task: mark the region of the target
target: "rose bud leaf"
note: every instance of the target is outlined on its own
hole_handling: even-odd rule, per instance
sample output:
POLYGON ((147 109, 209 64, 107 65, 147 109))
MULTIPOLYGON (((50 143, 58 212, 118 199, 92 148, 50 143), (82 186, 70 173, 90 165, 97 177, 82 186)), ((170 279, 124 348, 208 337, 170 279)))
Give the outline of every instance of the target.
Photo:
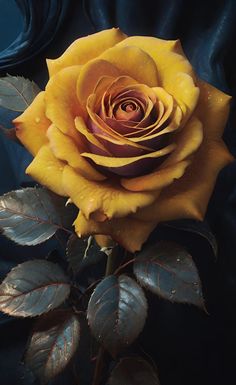
POLYGON ((215 257, 217 256, 218 248, 217 242, 215 237, 206 221, 199 221, 187 219, 182 219, 180 220, 166 222, 162 225, 165 227, 176 229, 181 231, 188 232, 194 234, 203 238, 207 241, 210 246, 215 257))
POLYGON ((33 260, 21 263, 12 269, 0 285, 0 310, 5 313, 17 317, 33 317, 49 311, 57 307, 65 301, 70 292, 70 286, 68 278, 63 271, 58 265, 48 261, 42 260, 33 260))
POLYGON ((181 246, 173 242, 160 241, 157 243, 147 247, 137 255, 137 257, 134 263, 134 273, 137 279, 140 284, 161 297, 170 301, 175 302, 192 304, 204 309, 204 303, 201 284, 197 269, 190 254, 181 246))
POLYGON ((57 310, 51 312, 39 319, 35 326, 29 342, 28 348, 25 355, 25 363, 35 376, 42 384, 46 383, 62 371, 68 364, 78 348, 80 337, 80 324, 76 315, 70 312, 61 310, 57 310))
POLYGON ((97 263, 106 258, 106 253, 102 252, 100 248, 95 241, 94 237, 90 236, 89 238, 79 238, 76 234, 72 234, 69 238, 67 245, 66 255, 69 263, 69 267, 73 272, 75 274, 79 273, 84 268, 97 263))
POLYGON ((161 385, 156 372, 152 366, 148 362, 143 359, 139 357, 126 357, 122 358, 115 368, 112 370, 111 375, 108 381, 108 385, 141 385, 145 384, 148 385, 161 385))
POLYGON ((112 275, 102 280, 95 289, 89 301, 87 313, 88 321, 93 334, 98 341, 109 351, 112 356, 116 356, 119 351, 133 342, 142 330, 144 326, 147 313, 147 302, 142 288, 132 279, 125 275, 116 276, 112 275))
POLYGON ((65 207, 65 199, 57 196, 43 188, 26 188, 7 193, 0 197, 0 227, 3 231, 3 234, 18 244, 31 246, 39 244, 46 241, 54 235, 58 229, 62 229, 68 231, 64 226, 69 224, 63 222, 68 222, 72 223, 74 218, 74 214, 71 207, 65 207))
POLYGON ((7 75, 6 77, 0 78, 0 106, 13 111, 22 112, 31 104, 35 97, 40 91, 39 87, 32 81, 23 77, 19 76, 13 76, 7 75))

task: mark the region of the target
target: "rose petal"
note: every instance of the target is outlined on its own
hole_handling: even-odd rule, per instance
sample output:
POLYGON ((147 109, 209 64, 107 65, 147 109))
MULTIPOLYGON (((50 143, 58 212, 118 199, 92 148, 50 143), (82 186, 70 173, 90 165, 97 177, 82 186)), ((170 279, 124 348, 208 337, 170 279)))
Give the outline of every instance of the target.
POLYGON ((194 114, 202 121, 204 130, 204 137, 208 138, 217 139, 221 137, 223 133, 226 122, 228 117, 230 104, 231 96, 228 95, 217 89, 211 85, 203 81, 199 80, 198 84, 200 88, 200 96, 198 105, 194 114))
POLYGON ((80 236, 85 236, 97 234, 106 234, 112 237, 113 239, 127 250, 133 253, 141 249, 141 247, 157 224, 156 222, 145 222, 128 217, 124 218, 116 218, 111 220, 107 220, 103 222, 97 222, 91 219, 87 220, 81 212, 80 212, 77 218, 74 223, 76 233, 80 236))
POLYGON ((98 80, 102 77, 106 76, 107 77, 117 78, 121 75, 121 71, 113 65, 107 61, 100 59, 94 59, 83 66, 79 75, 77 83, 77 96, 82 105, 86 105, 87 99, 90 94, 92 94, 94 89, 97 84, 98 80))
POLYGON ((69 137, 63 134, 56 126, 52 124, 49 128, 47 133, 50 143, 50 147, 52 151, 56 158, 60 160, 65 161, 78 172, 87 179, 100 181, 106 179, 106 177, 93 168, 89 162, 88 162, 81 156, 77 147, 73 140, 69 137))
POLYGON ((99 58, 106 60, 114 65, 121 71, 123 75, 127 75, 130 76, 139 82, 147 85, 153 87, 158 85, 158 75, 156 65, 151 56, 146 52, 137 47, 132 46, 126 47, 122 47, 118 45, 114 47, 109 49, 102 54, 99 58))
POLYGON ((80 136, 77 131, 74 124, 74 120, 76 116, 80 115, 84 116, 84 112, 81 107, 78 101, 76 93, 76 84, 81 68, 80 66, 73 66, 62 70, 50 79, 46 87, 46 92, 45 96, 46 102, 46 115, 63 133, 67 134, 73 138, 81 149, 84 147, 80 139, 80 136))
POLYGON ((105 136, 106 141, 110 141, 112 144, 113 140, 117 140, 121 144, 119 145, 125 144, 132 147, 139 149, 148 150, 150 150, 150 148, 134 143, 115 131, 109 126, 94 112, 94 108, 96 101, 96 95, 93 94, 89 96, 87 103, 87 109, 91 122, 89 123, 89 127, 94 134, 96 135, 100 135, 105 136))
POLYGON ((128 179, 121 179, 121 185, 125 188, 130 191, 145 191, 160 190, 169 185, 175 180, 182 177, 186 169, 190 163, 189 161, 183 161, 170 166, 163 169, 159 169, 146 175, 134 178, 128 179))
POLYGON ((31 152, 34 156, 38 152, 41 147, 48 142, 46 135, 46 132, 51 123, 45 116, 45 109, 44 92, 40 92, 35 98, 31 105, 19 116, 15 119, 13 121, 16 127, 16 134, 18 138, 24 145, 30 153, 31 152))
POLYGON ((177 145, 175 150, 162 165, 163 169, 167 166, 172 164, 172 165, 185 159, 194 153, 200 146, 203 140, 203 130, 202 123, 197 119, 193 115, 181 131, 177 132, 175 136, 174 135, 173 140, 177 145))
POLYGON ((129 37, 117 45, 117 47, 128 47, 135 46, 145 51, 155 62, 158 72, 159 82, 162 87, 175 98, 182 110, 185 116, 185 121, 186 121, 195 108, 199 95, 199 90, 194 83, 196 81, 194 72, 191 65, 183 53, 179 41, 166 41, 150 37, 134 36, 136 37, 129 37))
POLYGON ((114 181, 104 182, 95 182, 87 180, 82 176, 75 172, 75 170, 69 166, 65 166, 63 174, 63 185, 65 190, 75 204, 84 214, 87 219, 89 219, 90 215, 94 213, 99 213, 106 216, 107 218, 118 217, 123 217, 135 212, 140 207, 144 207, 155 201, 155 194, 151 193, 132 193, 124 189, 114 181))
POLYGON ((111 154, 96 137, 93 133, 90 132, 85 124, 83 119, 80 117, 76 117, 75 120, 75 126, 78 131, 87 139, 89 148, 95 152, 96 153, 98 153, 102 155, 111 155, 111 154))
POLYGON ((152 129, 148 135, 141 136, 132 138, 132 141, 139 144, 150 147, 155 148, 157 142, 157 147, 158 149, 159 141, 163 139, 168 134, 170 134, 179 129, 180 129, 180 125, 182 122, 182 113, 179 107, 177 107, 173 112, 173 113, 170 119, 169 118, 170 123, 162 129, 160 127, 156 127, 152 129))
POLYGON ((107 167, 111 168, 122 167, 141 160, 150 158, 150 159, 162 157, 170 153, 175 149, 176 145, 174 144, 170 144, 170 145, 157 151, 155 151, 142 155, 134 157, 129 157, 125 158, 121 157, 110 157, 102 156, 85 152, 81 154, 81 155, 90 159, 98 165, 107 167))
POLYGON ((211 194, 214 188, 217 176, 221 169, 231 162, 232 162, 233 158, 221 140, 211 141, 204 142, 195 156, 193 161, 182 178, 163 190, 163 191, 155 203, 144 209, 139 210, 135 215, 138 219, 152 221, 156 218, 159 221, 165 221, 184 218, 191 218, 199 220, 203 220, 211 194))
POLYGON ((63 55, 56 59, 52 60, 48 59, 47 61, 50 77, 56 73, 62 69, 74 65, 81 65, 86 63, 90 60, 97 57, 103 52, 116 44, 126 38, 126 35, 117 28, 111 28, 113 29, 104 30, 100 32, 84 37, 78 39, 71 44, 63 54, 63 55))
POLYGON ((66 193, 63 187, 62 182, 62 176, 65 163, 59 160, 55 157, 50 149, 49 145, 43 145, 31 163, 26 170, 26 173, 36 180, 40 183, 59 195, 66 196, 66 193))

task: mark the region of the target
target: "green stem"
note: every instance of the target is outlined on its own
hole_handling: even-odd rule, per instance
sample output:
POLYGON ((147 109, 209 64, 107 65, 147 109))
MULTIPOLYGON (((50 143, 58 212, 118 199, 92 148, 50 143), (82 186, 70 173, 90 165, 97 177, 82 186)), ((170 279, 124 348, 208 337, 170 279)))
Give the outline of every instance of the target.
MULTIPOLYGON (((105 351, 102 345, 99 349, 98 354, 96 359, 96 363, 93 380, 92 385, 99 385, 100 383, 102 373, 104 364, 104 359, 105 351)), ((109 276, 110 275, 114 272, 116 264, 116 252, 117 252, 115 248, 113 248, 108 252, 107 253, 107 260, 106 267, 105 276, 109 276)))

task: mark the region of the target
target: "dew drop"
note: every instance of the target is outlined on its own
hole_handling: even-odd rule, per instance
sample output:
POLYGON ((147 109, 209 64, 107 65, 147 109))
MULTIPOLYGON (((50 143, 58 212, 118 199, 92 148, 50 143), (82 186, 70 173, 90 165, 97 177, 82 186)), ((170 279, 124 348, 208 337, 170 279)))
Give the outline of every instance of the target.
POLYGON ((174 288, 172 291, 171 289, 171 294, 175 294, 176 292, 176 290, 174 288))
POLYGON ((180 262, 180 258, 176 258, 178 259, 175 261, 180 262))

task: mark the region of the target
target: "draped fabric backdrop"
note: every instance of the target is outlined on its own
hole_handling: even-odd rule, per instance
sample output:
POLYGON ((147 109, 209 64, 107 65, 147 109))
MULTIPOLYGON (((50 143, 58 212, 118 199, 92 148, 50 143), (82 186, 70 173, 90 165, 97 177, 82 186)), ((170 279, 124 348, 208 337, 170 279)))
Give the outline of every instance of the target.
MULTIPOLYGON (((198 76, 236 98, 236 0, 230 0, 100 0, 7 0, 0 0, 0 74, 21 75, 34 80, 42 89, 47 81, 47 72, 45 58, 54 58, 60 55, 71 42, 79 37, 116 26, 129 35, 148 35, 168 39, 180 38, 185 52, 197 72, 198 76)), ((202 384, 227 385, 232 383, 235 376, 236 334, 236 161, 222 171, 218 178, 215 190, 208 208, 207 220, 217 238, 220 254, 215 262, 209 246, 204 239, 196 235, 191 236, 180 230, 160 231, 158 236, 183 242, 191 250, 200 272, 208 311, 208 316, 192 306, 173 304, 154 298, 149 298, 152 308, 147 324, 139 340, 140 345, 145 353, 153 356, 157 364, 162 385, 197 385, 202 384)), ((33 385, 33 380, 20 363, 32 321, 14 319, 1 314, 0 319, 0 385, 33 385)), ((22 147, 8 141, 0 134, 0 194, 20 187, 32 185, 33 181, 24 175, 24 171, 31 157, 22 147)), ((46 255, 48 250, 58 245, 52 240, 41 246, 33 247, 18 247, 1 236, 0 241, 0 274, 1 280, 11 268, 22 261, 46 255)), ((232 154, 236 156, 236 104, 233 98, 231 112, 224 138, 232 154)), ((72 370, 64 373, 51 384, 78 384, 72 370)), ((13 114, 0 109, 0 124, 10 128, 13 114)), ((81 384, 86 385, 86 366, 81 358, 78 364, 81 378, 81 384)))

